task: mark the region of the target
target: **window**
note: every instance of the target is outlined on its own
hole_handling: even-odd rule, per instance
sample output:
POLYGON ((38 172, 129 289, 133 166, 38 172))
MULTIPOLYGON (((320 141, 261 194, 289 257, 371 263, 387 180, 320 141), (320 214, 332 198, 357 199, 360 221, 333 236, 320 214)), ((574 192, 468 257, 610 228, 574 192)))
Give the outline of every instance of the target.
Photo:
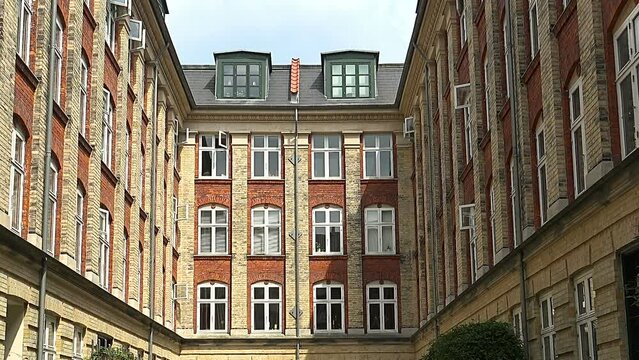
POLYGON ((174 195, 172 199, 173 208, 172 209, 172 230, 171 239, 173 248, 177 248, 177 239, 178 209, 178 200, 176 196, 174 195))
POLYGON ((177 169, 178 163, 178 157, 179 151, 178 153, 179 143, 179 123, 178 119, 174 119, 173 134, 173 155, 174 165, 177 169))
POLYGON ((48 199, 49 201, 49 207, 48 222, 49 236, 47 240, 45 249, 51 254, 54 254, 55 250, 56 240, 56 216, 58 192, 58 172, 59 170, 56 164, 52 161, 50 164, 49 181, 50 186, 48 199))
POLYGON ((127 125, 126 129, 125 138, 124 161, 124 167, 125 165, 124 174, 124 184, 125 190, 129 191, 129 184, 130 162, 130 131, 127 125))
POLYGON ((75 359, 79 360, 83 359, 83 345, 84 331, 83 329, 79 327, 75 327, 74 329, 73 342, 73 359, 76 360, 75 359))
POLYGON ((364 135, 364 145, 365 169, 364 178, 393 178, 393 150, 392 135, 388 134, 384 134, 374 135, 370 134, 368 135, 364 135))
POLYGON ((485 98, 484 96, 485 101, 486 123, 486 131, 490 131, 491 122, 490 119, 490 114, 491 92, 491 88, 489 82, 488 76, 489 72, 488 61, 488 56, 485 57, 484 64, 484 80, 485 98))
POLYGON ((231 99, 262 99, 265 97, 262 93, 262 63, 246 63, 244 64, 224 64, 223 67, 223 87, 222 98, 231 99))
POLYGON ((313 209, 313 239, 314 243, 313 252, 314 255, 335 255, 342 254, 342 240, 343 234, 342 215, 342 209, 339 208, 326 206, 327 207, 313 209))
POLYGON ((313 294, 314 328, 315 332, 344 332, 344 296, 343 285, 326 282, 314 285, 313 294))
POLYGON ((254 135, 252 141, 252 176, 255 178, 280 178, 280 135, 254 135))
POLYGON ((467 204, 465 205, 460 205, 459 212, 460 230, 463 231, 468 230, 469 242, 470 273, 471 283, 477 280, 477 236, 475 224, 475 204, 467 204))
POLYGON ((225 208, 217 206, 208 206, 199 209, 199 254, 221 254, 226 255, 228 252, 228 210, 225 208))
POLYGON ((596 294, 593 285, 592 274, 586 274, 576 279, 575 284, 575 291, 577 315, 576 320, 577 324, 579 355, 579 360, 597 360, 597 340, 596 336, 597 322, 594 305, 595 298, 596 294))
POLYGON ((515 309, 514 308, 512 318, 513 316, 513 329, 514 331, 516 336, 522 341, 523 341, 523 330, 522 317, 521 308, 519 307, 515 309))
POLYGON ((556 356, 555 353, 556 335, 554 325, 554 320, 555 310, 552 296, 546 295, 540 299, 541 327, 541 337, 543 360, 554 360, 556 356))
POLYGON ((116 25, 117 9, 114 4, 113 6, 110 0, 107 3, 106 19, 105 34, 105 40, 109 48, 113 51, 115 51, 116 38, 117 34, 116 33, 117 29, 116 25))
POLYGON ((545 147, 545 140, 543 128, 543 124, 540 124, 536 134, 537 146, 537 171, 539 186, 539 202, 541 221, 543 225, 547 220, 547 209, 548 203, 547 182, 546 158, 545 147))
POLYGON ((20 233, 22 228, 22 214, 23 198, 25 171, 25 137, 21 132, 14 128, 12 134, 12 150, 11 173, 11 183, 10 185, 11 191, 9 207, 10 223, 13 231, 20 233))
POLYGON ((220 134, 214 135, 204 135, 200 136, 199 152, 200 170, 200 177, 207 178, 228 178, 228 157, 227 134, 220 132, 220 134))
POLYGON ((61 97, 62 73, 63 57, 62 55, 64 43, 64 28, 62 24, 62 19, 58 13, 55 20, 54 47, 54 56, 53 60, 54 64, 53 88, 54 100, 60 105, 61 97))
POLYGON ((83 53, 81 60, 81 73, 80 96, 80 119, 79 130, 80 134, 86 137, 86 123, 88 115, 88 90, 89 68, 88 61, 85 55, 83 53))
POLYGON ((143 249, 141 245, 138 248, 138 267, 137 271, 138 271, 137 277, 138 283, 138 301, 140 305, 142 304, 143 290, 143 249))
POLYGON ((518 221, 516 215, 516 197, 517 191, 515 181, 517 176, 516 171, 514 159, 511 157, 509 168, 510 168, 510 182, 511 188, 510 192, 511 210, 510 208, 511 213, 512 223, 513 239, 514 247, 518 247, 520 245, 520 241, 518 237, 518 221))
POLYGON ((615 51, 617 87, 619 113, 621 125, 621 132, 623 155, 626 156, 635 150, 639 144, 639 112, 634 110, 639 104, 639 94, 636 90, 636 80, 638 75, 639 63, 639 7, 631 13, 621 28, 615 35, 615 51))
POLYGON ((496 228, 497 220, 495 208, 495 198, 494 187, 491 182, 489 193, 489 211, 491 231, 491 241, 492 247, 493 263, 496 263, 497 252, 496 233, 496 228))
POLYGON ((531 58, 535 57, 539 50, 539 41, 538 18, 538 9, 537 0, 531 0, 529 4, 529 21, 530 27, 529 32, 530 30, 531 54, 531 58))
POLYGON ((395 284, 388 282, 374 282, 367 285, 366 289, 367 299, 367 308, 368 332, 397 332, 397 288, 395 284))
POLYGON ((226 285, 217 283, 207 283, 198 286, 197 310, 198 322, 198 332, 223 332, 227 331, 228 305, 228 288, 226 285))
POLYGON ((82 249, 83 245, 84 213, 84 192, 78 187, 76 191, 76 214, 75 218, 76 226, 76 246, 75 250, 76 270, 77 272, 81 272, 82 266, 82 249))
POLYGON ((264 332, 269 331, 276 332, 280 331, 282 301, 281 300, 281 285, 264 282, 252 285, 252 296, 251 300, 252 306, 252 330, 256 332, 264 332))
POLYGON ((457 8, 459 16, 460 33, 461 47, 464 47, 467 41, 468 35, 468 22, 467 24, 468 19, 466 11, 465 0, 457 0, 457 8))
POLYGON ((281 251, 280 246, 281 245, 280 232, 281 220, 280 209, 271 207, 266 207, 262 208, 256 208, 252 210, 252 255, 280 255, 281 251))
POLYGON ((97 345, 98 348, 111 348, 113 344, 113 339, 104 335, 100 334, 98 334, 97 345))
POLYGON ((176 326, 177 294, 177 284, 175 278, 172 278, 171 285, 171 305, 170 311, 171 315, 170 316, 172 326, 172 330, 175 330, 177 326, 176 326))
POLYGON ((371 207, 365 209, 366 243, 366 254, 395 254, 395 218, 394 209, 389 207, 371 207))
POLYGON ((121 257, 122 265, 122 280, 121 284, 122 294, 122 299, 126 299, 127 288, 126 283, 127 278, 128 274, 128 253, 129 241, 128 236, 125 231, 123 235, 123 244, 121 257))
POLYGON ((99 247, 99 266, 98 270, 99 274, 99 285, 108 290, 109 282, 109 267, 110 231, 109 227, 110 223, 110 216, 108 211, 104 209, 100 209, 100 218, 99 247))
POLYGON ((138 180, 139 184, 138 189, 139 189, 138 193, 140 205, 140 207, 143 207, 144 199, 144 190, 145 168, 145 161, 144 150, 143 147, 139 153, 139 176, 138 180))
POLYGON ((102 126, 102 162, 107 165, 107 167, 111 168, 112 156, 113 122, 113 106, 111 100, 111 93, 105 88, 103 91, 103 98, 104 104, 102 126))
POLYGON ((465 107, 463 110, 464 124, 464 128, 465 154, 467 163, 470 163, 473 157, 473 122, 472 117, 470 111, 470 107, 465 107))
POLYGON ((508 42, 508 36, 507 32, 508 30, 506 21, 504 19, 503 28, 503 32, 504 54, 505 73, 506 85, 506 98, 510 98, 511 92, 511 82, 509 70, 509 54, 510 54, 508 42))
POLYGON ((19 8, 18 28, 17 49, 17 53, 27 65, 29 64, 30 52, 30 48, 32 9, 32 0, 19 0, 19 8))
POLYGON ((573 166, 575 197, 579 195, 585 190, 586 184, 586 158, 585 147, 584 124, 582 115, 583 111, 582 105, 583 101, 582 94, 581 82, 579 81, 571 87, 569 95, 571 127, 571 134, 573 166))
POLYGON ((477 255, 477 250, 478 252, 477 245, 477 234, 473 227, 473 229, 469 234, 469 241, 470 263, 470 269, 471 283, 473 283, 477 280, 478 276, 477 271, 478 266, 477 255))
POLYGON ((341 139, 340 135, 313 135, 312 140, 312 151, 313 155, 312 159, 313 163, 313 178, 318 179, 341 179, 341 139))
POLYGON ((56 320, 52 318, 47 317, 45 321, 45 330, 43 346, 44 358, 46 360, 54 360, 56 356, 56 320))
POLYGON ((372 64, 369 62, 356 62, 339 64, 334 63, 330 65, 331 73, 331 97, 336 99, 343 98, 367 98, 372 97, 372 64))

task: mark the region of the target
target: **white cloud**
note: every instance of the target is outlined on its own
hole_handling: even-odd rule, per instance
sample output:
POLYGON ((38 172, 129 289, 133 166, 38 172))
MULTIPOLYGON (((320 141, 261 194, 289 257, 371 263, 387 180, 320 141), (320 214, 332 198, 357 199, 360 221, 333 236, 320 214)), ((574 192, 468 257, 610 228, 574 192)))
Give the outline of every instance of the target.
POLYGON ((301 57, 304 63, 319 63, 321 52, 350 48, 380 51, 381 62, 400 62, 404 60, 415 17, 416 0, 206 0, 168 0, 170 14, 166 18, 182 63, 212 63, 212 53, 240 49, 271 52, 275 63, 288 63, 291 57, 301 57))

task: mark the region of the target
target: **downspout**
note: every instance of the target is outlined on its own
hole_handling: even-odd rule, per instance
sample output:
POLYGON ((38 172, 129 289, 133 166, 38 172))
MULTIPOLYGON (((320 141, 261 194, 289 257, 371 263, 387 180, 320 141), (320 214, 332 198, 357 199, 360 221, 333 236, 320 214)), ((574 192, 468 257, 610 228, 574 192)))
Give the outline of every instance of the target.
POLYGON ((299 160, 298 155, 298 125, 299 117, 297 103, 299 99, 297 93, 296 98, 294 137, 294 157, 293 161, 294 171, 294 225, 295 247, 295 306, 296 312, 295 316, 296 336, 296 360, 300 360, 300 316, 299 305, 300 301, 299 290, 299 229, 298 202, 298 164, 299 160))
MULTIPOLYGON (((514 231, 516 237, 521 243, 523 239, 522 223, 520 175, 520 166, 521 150, 519 145, 520 133, 519 124, 517 120, 517 106, 518 102, 516 88, 515 84, 517 80, 516 73, 514 66, 513 43, 513 32, 511 0, 505 0, 507 29, 506 36, 507 43, 505 49, 512 49, 507 52, 506 61, 507 69, 512 86, 510 90, 510 114, 512 131, 511 131, 514 162, 513 187, 512 191, 516 191, 515 202, 513 213, 516 225, 514 231)), ((521 327, 522 331, 523 346, 526 359, 529 353, 528 348, 527 311, 527 298, 525 264, 523 247, 519 253, 520 280, 521 327)))
POLYGON ((44 344, 46 312, 46 296, 48 265, 47 260, 48 258, 46 254, 48 250, 47 245, 51 236, 49 224, 50 220, 50 205, 48 200, 49 192, 51 187, 50 176, 51 151, 54 101, 53 97, 55 69, 53 59, 55 55, 55 45, 54 47, 56 28, 57 0, 52 0, 50 10, 50 25, 48 83, 46 123, 45 148, 44 167, 44 180, 42 218, 42 249, 45 254, 43 255, 39 289, 38 317, 37 354, 37 359, 41 360, 44 359, 44 344))

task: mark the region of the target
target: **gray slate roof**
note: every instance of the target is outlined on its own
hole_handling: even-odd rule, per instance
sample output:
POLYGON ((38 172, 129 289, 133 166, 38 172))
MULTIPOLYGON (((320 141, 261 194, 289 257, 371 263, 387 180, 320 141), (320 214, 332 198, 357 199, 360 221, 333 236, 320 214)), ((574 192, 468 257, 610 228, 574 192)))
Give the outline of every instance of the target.
MULTIPOLYGON (((219 100, 215 98, 215 65, 191 65, 182 67, 195 102, 196 106, 230 107, 239 106, 272 107, 295 107, 290 101, 290 65, 274 65, 269 78, 269 86, 267 98, 263 100, 219 100)), ((394 104, 403 70, 403 64, 379 64, 377 75, 377 94, 376 98, 360 99, 342 99, 334 100, 326 98, 324 94, 324 83, 321 65, 300 65, 300 101, 299 106, 318 107, 345 106, 385 106, 394 104)))

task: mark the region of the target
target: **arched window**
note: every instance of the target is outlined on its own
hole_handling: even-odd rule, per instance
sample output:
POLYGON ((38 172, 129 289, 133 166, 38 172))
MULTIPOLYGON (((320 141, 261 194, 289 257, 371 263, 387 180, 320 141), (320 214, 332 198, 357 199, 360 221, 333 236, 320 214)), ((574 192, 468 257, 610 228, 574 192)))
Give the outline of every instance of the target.
POLYGON ((344 332, 344 289, 342 284, 323 282, 314 286, 313 293, 314 328, 315 332, 344 332))
POLYGON ((539 205, 542 226, 547 220, 548 197, 547 178, 546 157, 545 140, 545 136, 543 124, 543 118, 540 117, 536 132, 536 140, 537 170, 539 193, 539 205))
POLYGON ((50 185, 48 197, 49 201, 49 207, 48 222, 49 234, 46 244, 46 251, 50 253, 50 254, 54 254, 55 250, 56 240, 56 215, 58 195, 58 178, 59 168, 55 161, 52 159, 50 163, 49 182, 50 185))
POLYGON ((84 202, 85 194, 82 188, 78 185, 76 192, 76 214, 75 218, 76 226, 76 245, 75 249, 76 271, 81 273, 82 265, 82 249, 83 245, 84 215, 84 202))
POLYGON ((372 282, 367 285, 366 290, 368 329, 369 332, 397 332, 397 287, 394 283, 388 282, 372 282))
POLYGON ((337 207, 330 207, 326 206, 313 209, 313 254, 318 255, 337 255, 342 254, 343 225, 342 218, 342 209, 337 207))
POLYGON ((100 220, 99 243, 99 266, 98 270, 99 274, 99 285, 108 290, 109 284, 109 260, 110 252, 109 254, 110 244, 110 215, 107 209, 101 208, 99 211, 100 220))
POLYGON ((265 206, 263 207, 257 207, 252 210, 252 255, 281 255, 281 212, 279 208, 265 206))
POLYGON ((394 208, 386 206, 376 207, 369 207, 365 209, 366 243, 366 254, 395 254, 395 212, 394 208))
POLYGON ((279 284, 264 282, 252 284, 251 300, 252 308, 252 330, 256 332, 277 332, 281 331, 281 324, 282 290, 279 284))
POLYGON ((22 229, 22 215, 23 199, 25 172, 25 135, 19 130, 14 127, 12 135, 12 147, 11 176, 9 210, 11 228, 16 232, 20 233, 22 229))
POLYGON ((219 206, 206 206, 199 209, 199 254, 228 254, 228 211, 226 208, 219 206))
POLYGON ((224 284, 211 282, 211 283, 200 284, 198 287, 197 310, 198 322, 198 332, 223 332, 227 331, 228 307, 228 286, 224 284))
POLYGON ((571 85, 569 91, 570 116, 572 155, 575 197, 581 194, 586 188, 586 150, 583 110, 583 101, 582 84, 581 79, 576 79, 571 85))

